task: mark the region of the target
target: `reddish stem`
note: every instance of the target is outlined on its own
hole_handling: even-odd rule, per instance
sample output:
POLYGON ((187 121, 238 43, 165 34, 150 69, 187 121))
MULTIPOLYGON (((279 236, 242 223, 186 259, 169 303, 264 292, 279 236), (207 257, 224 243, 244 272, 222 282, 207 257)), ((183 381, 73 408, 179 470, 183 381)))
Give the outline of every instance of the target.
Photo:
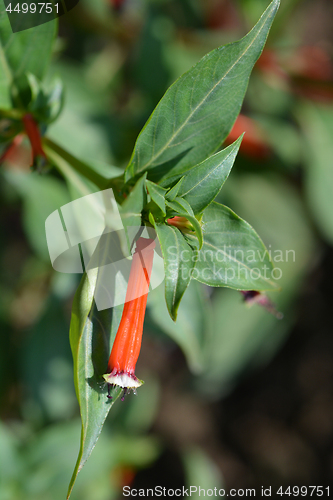
POLYGON ((34 159, 39 156, 46 158, 45 152, 43 150, 42 146, 41 137, 38 125, 31 114, 25 114, 22 119, 24 125, 25 131, 29 139, 32 149, 34 159))

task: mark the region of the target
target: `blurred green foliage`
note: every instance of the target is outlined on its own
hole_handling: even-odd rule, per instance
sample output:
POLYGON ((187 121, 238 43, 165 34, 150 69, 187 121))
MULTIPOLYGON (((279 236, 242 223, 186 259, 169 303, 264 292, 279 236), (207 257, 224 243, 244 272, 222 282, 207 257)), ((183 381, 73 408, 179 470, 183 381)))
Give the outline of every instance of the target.
MULTIPOLYGON (((313 13, 308 3, 302 0, 283 3, 260 64, 255 68, 242 111, 251 121, 247 123, 248 148, 242 147, 233 171, 219 198, 254 226, 273 255, 281 257, 274 263, 282 272, 280 292, 269 295, 285 318, 279 321, 256 304, 247 310, 238 292, 226 289, 211 289, 192 282, 180 306, 176 324, 169 319, 161 286, 151 293, 146 324, 147 333, 137 371, 146 381, 138 396, 116 404, 92 456, 73 491, 72 499, 107 500, 118 497, 123 484, 140 484, 140 469, 156 466, 170 448, 181 458, 180 473, 183 484, 194 484, 196 478, 200 487, 217 487, 228 481, 228 467, 214 463, 215 449, 199 429, 214 428, 205 412, 233 390, 245 375, 268 364, 290 332, 298 317, 297 303, 311 274, 322 265, 323 250, 333 242, 333 173, 332 164, 333 104, 332 33, 317 12, 323 31, 309 30, 313 13), (189 372, 176 343, 185 354, 189 372)), ((72 363, 68 338, 69 310, 79 276, 55 274, 48 260, 44 231, 45 217, 72 198, 83 195, 70 184, 66 185, 54 169, 46 175, 28 174, 25 161, 12 157, 1 167, 0 200, 0 264, 1 268, 0 343, 0 500, 50 500, 64 498, 78 450, 80 426, 72 376, 72 363)), ((60 36, 48 77, 60 76, 65 88, 65 105, 59 119, 47 129, 47 135, 102 174, 119 175, 119 169, 126 166, 139 131, 168 86, 203 55, 219 45, 235 39, 253 25, 268 3, 263 0, 215 1, 147 0, 143 2, 124 1, 122 11, 115 13, 111 1, 82 0, 70 15, 60 19, 60 36)), ((169 470, 163 470, 162 480, 170 484, 169 470)), ((8 104, 8 94, 0 98, 1 107, 8 104)))

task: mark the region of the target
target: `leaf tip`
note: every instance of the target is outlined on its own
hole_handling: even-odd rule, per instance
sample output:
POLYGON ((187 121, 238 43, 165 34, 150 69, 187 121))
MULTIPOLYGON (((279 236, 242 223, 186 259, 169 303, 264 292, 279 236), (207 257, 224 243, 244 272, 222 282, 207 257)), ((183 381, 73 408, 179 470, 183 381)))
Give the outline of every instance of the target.
POLYGON ((235 154, 237 154, 239 150, 240 146, 246 132, 245 130, 234 142, 231 146, 233 146, 233 147, 236 152, 235 154))
POLYGON ((166 305, 167 305, 168 312, 171 318, 175 323, 177 318, 178 312, 178 308, 180 304, 180 300, 176 302, 170 303, 165 294, 166 305))
POLYGON ((177 318, 178 312, 178 305, 174 304, 170 308, 168 303, 167 302, 167 306, 169 314, 171 318, 175 323, 177 318))
POLYGON ((177 318, 178 311, 174 312, 174 313, 170 315, 172 320, 175 322, 176 322, 177 318))
POLYGON ((280 0, 273 0, 268 7, 269 10, 270 8, 273 12, 272 13, 274 17, 280 5, 280 0))

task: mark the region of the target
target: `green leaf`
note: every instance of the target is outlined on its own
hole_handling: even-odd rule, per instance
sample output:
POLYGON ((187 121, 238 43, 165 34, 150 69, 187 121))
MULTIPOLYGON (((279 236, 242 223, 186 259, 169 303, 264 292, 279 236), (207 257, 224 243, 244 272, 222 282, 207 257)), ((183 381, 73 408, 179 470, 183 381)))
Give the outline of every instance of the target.
POLYGON ((149 317, 153 319, 155 330, 157 325, 164 332, 175 342, 179 345, 185 356, 190 369, 194 373, 200 373, 203 369, 204 360, 203 355, 204 346, 208 339, 210 305, 201 284, 192 280, 189 285, 179 307, 176 322, 172 321, 168 313, 163 295, 164 291, 162 287, 158 287, 148 294, 149 317))
POLYGON ((203 244, 203 237, 201 225, 194 215, 192 208, 186 200, 178 197, 172 202, 166 201, 167 206, 173 211, 169 215, 169 217, 180 216, 186 217, 192 225, 198 239, 199 244, 199 248, 201 248, 203 244))
POLYGON ((120 208, 120 213, 124 226, 141 226, 141 214, 142 210, 147 203, 146 182, 146 178, 147 174, 144 174, 136 183, 126 199, 125 199, 120 208))
POLYGON ((272 255, 272 259, 281 277, 278 281, 282 292, 270 294, 271 299, 276 303, 277 309, 284 313, 284 319, 279 321, 265 310, 257 305, 247 308, 239 293, 224 289, 219 289, 214 292, 212 299, 212 312, 210 316, 213 324, 211 337, 207 339, 206 348, 202 353, 205 372, 198 381, 201 391, 214 398, 224 395, 239 382, 240 376, 253 367, 257 368, 266 365, 284 341, 296 319, 294 308, 295 300, 303 290, 311 264, 318 250, 311 225, 299 191, 280 175, 265 177, 261 175, 244 173, 232 178, 226 185, 228 196, 239 213, 246 215, 264 238, 272 255))
POLYGON ((74 297, 70 330, 70 342, 73 356, 74 368, 74 383, 80 409, 82 424, 80 449, 76 465, 70 483, 68 493, 69 498, 79 471, 89 457, 97 441, 108 413, 111 407, 120 394, 121 390, 113 390, 113 401, 107 400, 107 388, 103 381, 102 375, 107 371, 108 355, 110 351, 111 339, 114 339, 121 315, 121 307, 116 307, 98 312, 94 303, 94 292, 98 282, 98 268, 89 273, 89 279, 87 274, 84 274, 79 287, 74 297))
POLYGON ((11 98, 12 96, 13 107, 22 108, 26 111, 33 114, 37 121, 48 124, 55 120, 59 115, 62 109, 64 99, 63 96, 63 88, 62 81, 58 78, 54 80, 50 85, 46 86, 36 78, 34 74, 28 72, 16 79, 15 80, 15 85, 12 89, 11 98))
POLYGON ((167 192, 166 197, 168 200, 169 201, 173 201, 178 195, 178 193, 183 182, 185 177, 181 177, 179 181, 167 192))
POLYGON ((279 4, 279 0, 273 0, 256 25, 242 40, 213 50, 191 69, 179 78, 168 90, 156 108, 138 137, 130 162, 125 172, 126 181, 141 172, 150 170, 158 179, 166 174, 171 175, 182 173, 205 159, 216 150, 228 134, 240 110, 252 68, 262 51, 271 25, 279 4))
POLYGON ((28 72, 33 73, 40 81, 44 77, 50 61, 52 49, 57 29, 57 21, 55 20, 21 32, 13 33, 8 19, 3 0, 0 0, 0 108, 7 109, 11 108, 10 87, 14 80, 28 72))
POLYGON ((197 262, 193 274, 193 278, 210 286, 222 286, 242 290, 256 290, 260 291, 276 289, 278 288, 274 281, 273 266, 269 254, 262 241, 252 227, 227 207, 212 201, 203 214, 203 226, 204 242, 201 250, 196 253, 197 262))
POLYGON ((38 81, 32 74, 28 74, 30 82, 30 87, 40 90, 36 93, 32 93, 32 98, 28 108, 39 121, 49 124, 57 119, 62 109, 64 102, 64 92, 62 81, 58 78, 54 79, 51 85, 47 88, 42 85, 38 88, 38 81))
POLYGON ((177 317, 177 312, 181 299, 187 288, 191 279, 191 274, 194 267, 194 262, 192 258, 193 253, 193 249, 186 241, 183 235, 177 228, 163 224, 159 224, 155 223, 155 228, 160 244, 164 260, 165 278, 165 296, 166 302, 170 316, 175 321, 177 317))
POLYGON ((32 102, 36 101, 41 92, 41 83, 32 73, 28 72, 15 79, 15 88, 13 88, 11 94, 13 106, 18 108, 22 107, 27 110, 30 110, 30 106, 32 102))
POLYGON ((194 214, 198 214, 204 210, 215 198, 221 189, 230 172, 239 149, 242 138, 243 136, 222 151, 217 153, 193 168, 187 172, 179 191, 178 195, 186 200, 192 207, 194 214))
POLYGON ((42 117, 44 122, 50 123, 56 120, 60 114, 62 110, 64 103, 64 89, 62 81, 60 78, 55 78, 52 83, 51 87, 45 94, 46 103, 45 110, 43 108, 43 115, 42 117))
POLYGON ((146 185, 150 196, 152 200, 161 210, 164 216, 166 215, 165 200, 165 195, 167 191, 168 190, 148 180, 146 180, 146 185))

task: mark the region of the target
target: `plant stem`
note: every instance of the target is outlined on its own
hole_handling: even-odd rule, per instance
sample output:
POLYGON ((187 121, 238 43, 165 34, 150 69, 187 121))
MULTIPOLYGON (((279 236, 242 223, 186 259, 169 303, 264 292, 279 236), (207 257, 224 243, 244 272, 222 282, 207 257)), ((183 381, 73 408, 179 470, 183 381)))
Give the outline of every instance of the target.
POLYGON ((21 120, 24 115, 24 112, 21 111, 16 109, 11 109, 5 110, 7 109, 1 109, 0 112, 0 118, 6 118, 14 120, 21 120))
POLYGON ((48 159, 51 160, 52 163, 64 178, 77 188, 81 195, 83 196, 91 194, 91 191, 88 186, 78 174, 65 159, 60 156, 45 144, 44 146, 44 150, 48 159))
POLYGON ((65 150, 60 146, 52 141, 51 139, 44 137, 43 143, 48 149, 53 151, 59 157, 60 157, 73 167, 73 169, 77 171, 87 179, 94 183, 97 187, 101 189, 105 189, 110 186, 111 180, 104 177, 94 170, 87 164, 80 160, 76 158, 65 150))

